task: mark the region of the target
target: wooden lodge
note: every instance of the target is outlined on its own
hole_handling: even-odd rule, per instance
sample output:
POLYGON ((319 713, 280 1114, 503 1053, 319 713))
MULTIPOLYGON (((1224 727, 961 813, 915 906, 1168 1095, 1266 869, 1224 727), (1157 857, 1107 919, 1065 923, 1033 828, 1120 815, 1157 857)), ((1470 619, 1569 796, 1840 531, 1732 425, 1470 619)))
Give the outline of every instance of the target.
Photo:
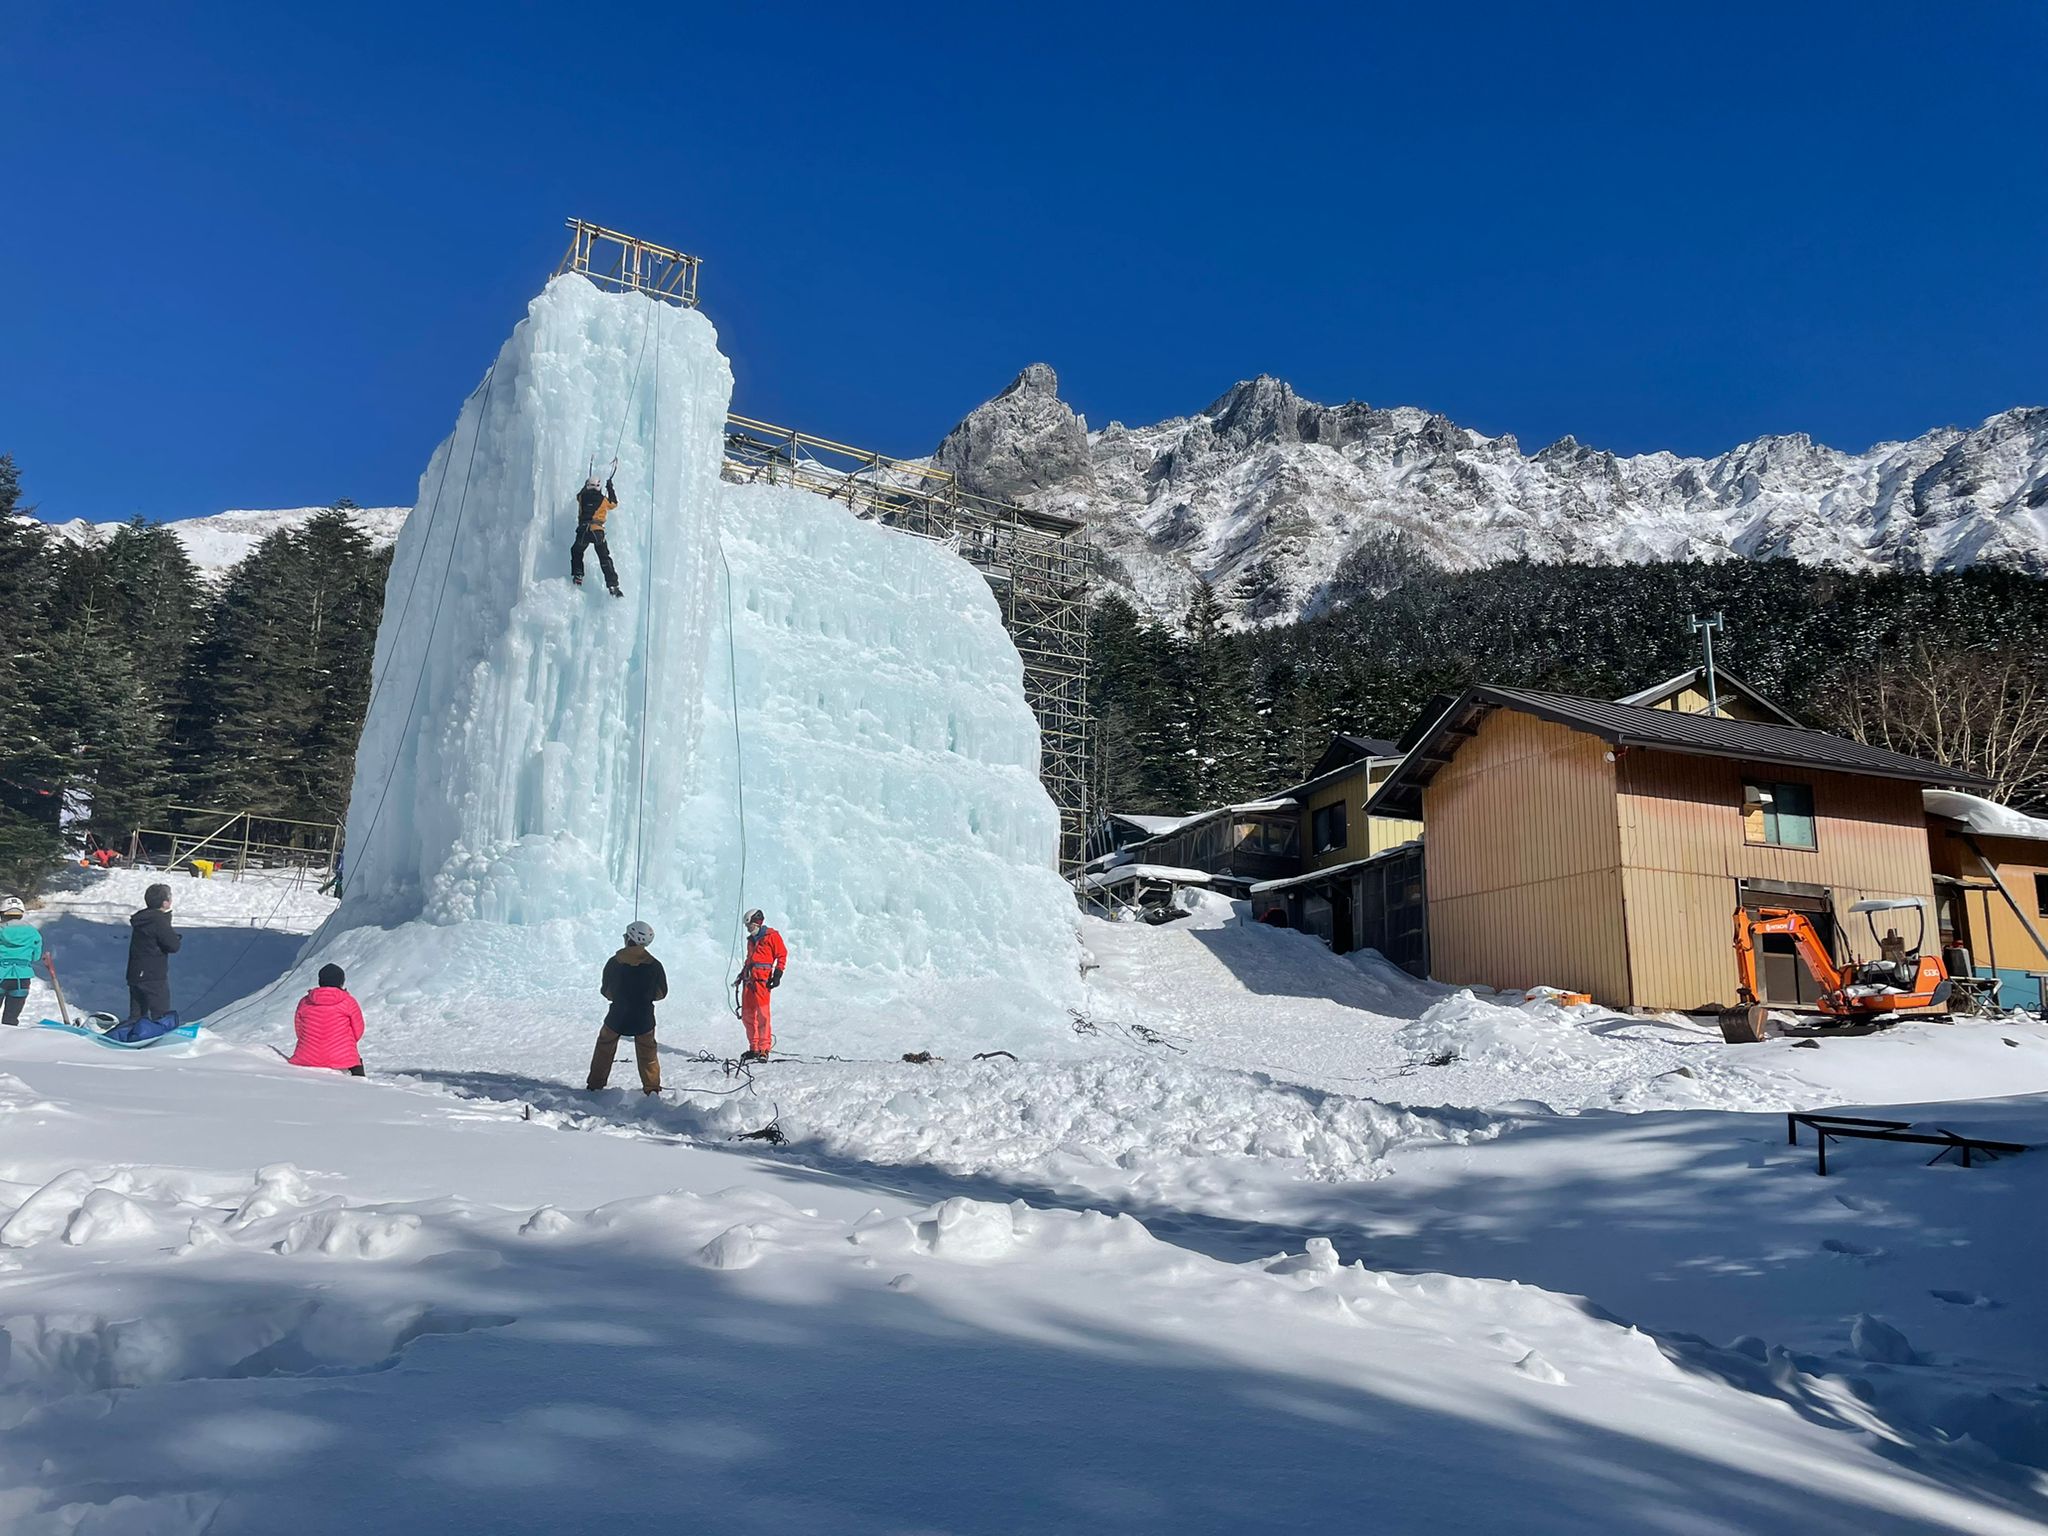
MULTIPOLYGON (((1855 902, 1875 897, 1916 901, 1928 915, 1924 942, 2005 1006, 2048 1007, 2048 819, 2029 818, 1976 797, 1984 782, 1966 772, 1805 728, 1737 676, 1700 668, 1614 701, 1485 686, 1436 701, 1401 743, 1339 735, 1304 781, 1253 802, 1177 817, 1108 817, 1098 827, 1092 891, 1104 905, 1157 903, 1191 883, 1248 901, 1253 918, 1314 933, 1339 952, 1371 947, 1413 974, 1510 990, 1541 984, 1587 993, 1609 1007, 1682 1011, 1734 1002, 1733 915, 1738 906, 1803 911, 1837 955, 1870 949, 1868 933, 1838 929, 1855 902)), ((1766 1003, 1809 1007, 1818 990, 1785 936, 1762 938, 1759 978, 1766 1003)))
MULTIPOLYGON (((1789 724, 1770 707, 1710 715, 1659 702, 1614 702, 1524 690, 1470 688, 1402 743, 1408 750, 1367 807, 1369 814, 1419 819, 1429 827, 1424 845, 1431 975, 1442 981, 1513 989, 1541 983, 1587 993, 1606 1006, 1681 1011, 1735 1000, 1731 918, 1738 905, 1808 911, 1831 944, 1833 915, 1871 896, 1919 900, 1932 919, 1935 904, 1922 787, 1983 788, 1976 775, 1789 724)), ((1791 1007, 1813 1001, 1812 982, 1790 951, 1769 940, 1760 973, 1766 1001, 1791 1007)))

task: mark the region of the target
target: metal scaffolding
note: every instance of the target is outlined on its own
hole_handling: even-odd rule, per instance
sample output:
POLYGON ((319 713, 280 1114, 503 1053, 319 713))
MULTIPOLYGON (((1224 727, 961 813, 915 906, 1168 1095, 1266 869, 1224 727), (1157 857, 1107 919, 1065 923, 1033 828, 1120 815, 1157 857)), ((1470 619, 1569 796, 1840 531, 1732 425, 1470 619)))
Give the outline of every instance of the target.
POLYGON ((554 275, 575 271, 603 287, 619 291, 638 291, 683 307, 696 307, 698 300, 697 283, 700 261, 697 257, 578 219, 566 221, 573 237, 554 275))
POLYGON ((1057 514, 1038 512, 964 493, 951 473, 738 415, 727 417, 723 475, 732 482, 787 484, 844 501, 855 515, 908 534, 945 543, 982 572, 998 599, 1006 626, 1023 662, 1025 693, 1041 728, 1040 774, 1061 818, 1060 868, 1067 873, 1080 865, 1089 812, 1087 677, 1092 551, 1075 537, 1082 524, 1057 514))

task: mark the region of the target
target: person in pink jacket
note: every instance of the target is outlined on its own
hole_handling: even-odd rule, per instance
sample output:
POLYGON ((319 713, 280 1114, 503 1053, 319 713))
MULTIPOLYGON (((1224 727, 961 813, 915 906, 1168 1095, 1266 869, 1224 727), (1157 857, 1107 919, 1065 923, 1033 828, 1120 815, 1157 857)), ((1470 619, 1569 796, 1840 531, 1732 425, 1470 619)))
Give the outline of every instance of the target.
POLYGON ((344 989, 345 975, 341 967, 327 963, 318 974, 318 985, 300 1000, 295 1013, 296 1049, 288 1059, 291 1064, 346 1072, 359 1077, 364 1075, 358 1044, 366 1027, 358 1002, 344 989))

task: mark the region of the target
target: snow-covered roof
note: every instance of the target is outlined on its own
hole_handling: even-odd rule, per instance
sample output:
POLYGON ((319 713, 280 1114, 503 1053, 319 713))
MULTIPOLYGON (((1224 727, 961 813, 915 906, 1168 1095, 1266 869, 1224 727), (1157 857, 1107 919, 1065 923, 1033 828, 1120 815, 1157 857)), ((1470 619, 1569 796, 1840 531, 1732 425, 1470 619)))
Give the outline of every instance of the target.
POLYGON ((1297 808, 1298 801, 1286 798, 1278 798, 1211 808, 1180 817, 1135 815, 1122 813, 1111 813, 1113 818, 1138 827, 1146 832, 1148 839, 1162 837, 1218 816, 1278 812, 1297 808))
POLYGON ((1263 894, 1307 884, 1346 874, 1404 852, 1421 846, 1421 839, 1410 839, 1365 858, 1334 865, 1302 875, 1254 883, 1249 889, 1252 895, 1263 894))
POLYGON ((2031 816, 1985 798, 1961 791, 1927 788, 1921 792, 1927 812, 1953 820, 1982 835, 2048 841, 2048 818, 2031 816))
POLYGON ((1084 875, 1080 882, 1083 888, 1094 889, 1141 879, 1152 879, 1180 885, 1207 885, 1211 880, 1211 874, 1199 870, 1151 864, 1132 863, 1084 875))
POLYGON ((1125 813, 1111 813, 1112 819, 1129 824, 1155 836, 1170 832, 1201 818, 1207 812, 1199 812, 1192 815, 1168 816, 1125 813))

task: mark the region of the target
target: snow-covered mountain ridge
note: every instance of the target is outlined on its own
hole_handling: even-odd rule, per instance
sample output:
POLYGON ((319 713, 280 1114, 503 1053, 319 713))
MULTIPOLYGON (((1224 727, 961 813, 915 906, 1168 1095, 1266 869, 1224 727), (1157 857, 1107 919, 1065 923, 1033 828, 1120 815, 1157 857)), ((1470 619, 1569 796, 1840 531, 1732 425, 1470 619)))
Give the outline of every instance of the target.
MULTIPOLYGON (((1797 434, 1761 437, 1710 459, 1659 453, 1623 457, 1565 438, 1529 456, 1512 435, 1489 437, 1419 408, 1315 404, 1270 375, 1240 383, 1197 414, 1134 428, 1115 422, 1095 431, 1060 398, 1053 369, 1036 363, 950 431, 932 458, 973 492, 1078 517, 1104 559, 1105 585, 1161 618, 1179 615, 1197 581, 1212 585, 1245 623, 1286 622, 1324 609, 1344 558, 1387 538, 1445 569, 1471 569, 1519 557, 1562 563, 1781 557, 1842 569, 1952 570, 1985 563, 2048 576, 2048 407, 2015 407, 1966 430, 1950 427, 1850 454, 1797 434)), ((223 573, 273 531, 296 526, 320 508, 228 511, 171 524, 202 572, 223 573)), ((409 508, 359 508, 354 518, 379 547, 394 542, 409 508)), ((73 520, 50 528, 75 543, 107 538, 118 524, 73 520)))
MULTIPOLYGON (((296 528, 326 507, 269 510, 232 510, 168 523, 203 576, 218 577, 239 562, 271 534, 296 528)), ((407 507, 352 508, 351 518, 379 549, 392 544, 411 509, 407 507)), ((118 522, 95 523, 80 519, 46 525, 54 536, 81 545, 105 543, 122 524, 118 522)))
POLYGON ((1270 375, 1240 383, 1199 413, 1137 428, 1114 422, 1096 432, 1060 398, 1054 370, 1037 363, 952 429, 933 456, 971 491, 1081 518, 1109 568, 1109 585, 1157 616, 1178 615, 1197 581, 1211 584, 1245 623, 1288 622, 1329 605, 1332 580, 1345 556, 1390 536, 1434 565, 1465 570, 1520 557, 1545 561, 1615 563, 1684 558, 1783 557, 1843 569, 1949 570, 1985 563, 2048 575, 2048 406, 2008 409, 1969 431, 1948 427, 1848 454, 1799 434, 1761 437, 1708 460, 1662 452, 1623 458, 1567 438, 1528 455, 1512 435, 1489 437, 1422 409, 1316 405, 1270 375))

